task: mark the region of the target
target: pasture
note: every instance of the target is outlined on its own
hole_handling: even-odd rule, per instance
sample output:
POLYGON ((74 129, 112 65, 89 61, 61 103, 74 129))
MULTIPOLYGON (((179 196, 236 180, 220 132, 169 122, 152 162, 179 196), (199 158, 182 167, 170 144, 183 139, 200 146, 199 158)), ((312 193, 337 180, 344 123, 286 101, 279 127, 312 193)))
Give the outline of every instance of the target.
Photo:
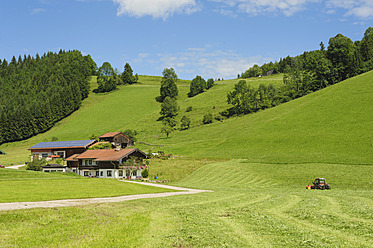
POLYGON ((7 169, 1 169, 0 174, 0 182, 1 186, 0 193, 0 203, 10 202, 41 201, 67 199, 73 199, 120 196, 128 195, 154 193, 169 192, 173 190, 171 190, 126 183, 113 179, 85 178, 72 173, 66 175, 59 173, 46 173, 31 171, 27 171, 7 169))
POLYGON ((205 164, 193 173, 175 184, 181 186, 210 189, 215 192, 195 195, 179 196, 160 199, 150 199, 116 203, 107 203, 65 208, 21 210, 0 212, 0 246, 5 247, 109 247, 117 246, 126 247, 288 247, 371 247, 373 223, 372 165, 312 164, 266 164, 252 163, 246 160, 231 160, 205 164), (329 191, 306 190, 305 186, 318 176, 324 176, 333 188, 329 191))

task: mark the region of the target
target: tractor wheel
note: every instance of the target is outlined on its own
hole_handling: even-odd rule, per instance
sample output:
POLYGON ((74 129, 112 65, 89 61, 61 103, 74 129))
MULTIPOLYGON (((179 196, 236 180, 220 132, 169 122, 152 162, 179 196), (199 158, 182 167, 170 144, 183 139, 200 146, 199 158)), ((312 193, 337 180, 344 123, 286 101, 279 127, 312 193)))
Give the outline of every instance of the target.
POLYGON ((321 190, 325 190, 325 185, 323 185, 321 186, 320 187, 321 190))
POLYGON ((326 185, 325 189, 330 190, 331 189, 330 185, 326 185))

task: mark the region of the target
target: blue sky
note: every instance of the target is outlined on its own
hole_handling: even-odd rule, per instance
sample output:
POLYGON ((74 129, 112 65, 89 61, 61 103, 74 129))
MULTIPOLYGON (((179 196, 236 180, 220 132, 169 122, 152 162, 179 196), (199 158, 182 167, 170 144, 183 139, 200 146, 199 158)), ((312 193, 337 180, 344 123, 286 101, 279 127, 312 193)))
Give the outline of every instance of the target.
POLYGON ((206 78, 233 78, 253 65, 278 60, 282 57, 299 55, 305 51, 318 49, 321 41, 327 46, 329 38, 341 33, 354 41, 362 38, 365 30, 373 24, 373 0, 153 0, 0 0, 0 14, 3 24, 0 30, 0 58, 10 60, 12 56, 27 54, 35 55, 50 51, 57 52, 61 49, 67 50, 78 49, 84 54, 90 54, 99 67, 106 60, 122 72, 125 63, 129 62, 135 73, 142 75, 160 75, 164 68, 173 67, 180 78, 191 79, 198 75, 206 78))

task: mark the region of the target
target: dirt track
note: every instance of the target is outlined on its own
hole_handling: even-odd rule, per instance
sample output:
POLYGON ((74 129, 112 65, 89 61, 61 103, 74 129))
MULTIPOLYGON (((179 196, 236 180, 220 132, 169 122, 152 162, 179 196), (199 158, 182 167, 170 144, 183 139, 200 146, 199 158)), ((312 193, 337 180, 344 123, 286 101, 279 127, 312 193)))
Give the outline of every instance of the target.
POLYGON ((88 204, 126 201, 140 199, 165 197, 179 195, 193 194, 205 192, 213 192, 208 190, 201 190, 185 188, 178 187, 166 185, 162 185, 150 183, 139 182, 129 181, 124 181, 128 183, 133 183, 162 188, 166 188, 180 191, 176 192, 171 192, 148 194, 131 195, 114 197, 100 198, 75 199, 57 200, 36 202, 20 202, 4 203, 0 203, 0 211, 21 209, 40 208, 66 207, 88 204))

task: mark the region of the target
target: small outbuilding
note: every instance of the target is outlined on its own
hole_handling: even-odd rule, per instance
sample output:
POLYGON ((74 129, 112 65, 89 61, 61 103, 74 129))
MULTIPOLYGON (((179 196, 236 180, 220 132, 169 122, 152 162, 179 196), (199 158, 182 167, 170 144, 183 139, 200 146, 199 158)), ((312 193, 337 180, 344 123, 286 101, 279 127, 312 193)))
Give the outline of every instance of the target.
POLYGON ((42 171, 45 172, 67 172, 67 166, 66 166, 59 164, 47 164, 46 166, 42 166, 42 171))
POLYGON ((116 147, 124 148, 133 146, 134 144, 133 140, 129 137, 121 132, 109 132, 99 137, 99 141, 107 141, 111 143, 116 147))

